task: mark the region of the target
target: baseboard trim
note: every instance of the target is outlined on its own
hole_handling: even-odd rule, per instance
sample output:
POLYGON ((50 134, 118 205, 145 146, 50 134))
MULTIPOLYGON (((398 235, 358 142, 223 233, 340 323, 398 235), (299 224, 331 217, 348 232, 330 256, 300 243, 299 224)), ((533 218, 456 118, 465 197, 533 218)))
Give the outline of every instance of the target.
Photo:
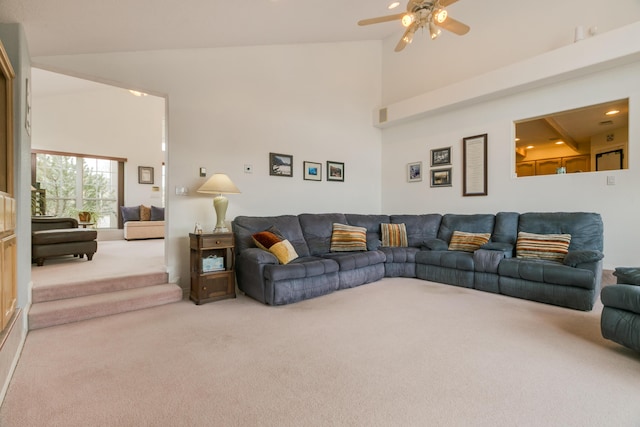
POLYGON ((28 310, 25 310, 18 308, 12 317, 10 323, 5 330, 2 337, 2 341, 0 345, 0 354, 6 351, 10 351, 10 347, 13 333, 20 334, 17 340, 17 345, 14 346, 15 350, 8 370, 5 377, 3 380, 2 389, 0 389, 0 406, 2 405, 10 384, 12 378, 18 363, 25 343, 27 334, 26 321, 28 310), (17 329, 15 325, 19 325, 17 329))

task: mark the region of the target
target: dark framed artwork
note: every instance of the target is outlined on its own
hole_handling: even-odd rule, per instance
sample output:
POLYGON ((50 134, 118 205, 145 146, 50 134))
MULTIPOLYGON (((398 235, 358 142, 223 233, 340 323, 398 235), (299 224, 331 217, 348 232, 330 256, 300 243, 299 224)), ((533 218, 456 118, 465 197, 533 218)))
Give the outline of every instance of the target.
POLYGON ((446 147, 444 148, 440 148, 431 150, 431 167, 436 166, 451 165, 451 147, 446 147))
POLYGON ((138 168, 138 180, 139 184, 154 184, 154 168, 152 167, 140 166, 138 168))
POLYGON ((322 181, 322 167, 321 163, 306 161, 304 161, 303 164, 304 173, 303 178, 305 180, 318 181, 322 181))
POLYGON ((269 153, 269 167, 270 175, 275 176, 293 177, 293 156, 291 155, 275 153, 269 153))
POLYGON ((442 169, 431 169, 431 187, 452 187, 452 178, 451 176, 452 172, 452 168, 446 168, 442 169))
POLYGON ((487 183, 487 133, 475 136, 463 138, 463 196, 485 196, 488 194, 487 183))
POLYGON ((344 182, 344 163, 341 162, 327 161, 327 181, 337 181, 344 182))
POLYGON ((407 178, 408 182, 417 182, 422 181, 422 162, 416 162, 412 163, 407 164, 407 178))

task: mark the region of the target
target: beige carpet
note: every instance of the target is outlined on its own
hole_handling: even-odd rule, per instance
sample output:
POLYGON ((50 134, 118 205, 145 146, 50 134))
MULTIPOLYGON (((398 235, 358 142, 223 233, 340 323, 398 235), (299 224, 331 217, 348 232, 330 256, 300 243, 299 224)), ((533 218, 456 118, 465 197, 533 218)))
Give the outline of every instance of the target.
POLYGON ((476 291, 411 279, 385 279, 379 282, 283 307, 267 307, 245 297, 198 306, 186 301, 151 309, 29 332, 22 357, 0 412, 1 426, 464 426, 636 426, 640 425, 640 355, 601 338, 599 327, 601 305, 587 313, 476 291))

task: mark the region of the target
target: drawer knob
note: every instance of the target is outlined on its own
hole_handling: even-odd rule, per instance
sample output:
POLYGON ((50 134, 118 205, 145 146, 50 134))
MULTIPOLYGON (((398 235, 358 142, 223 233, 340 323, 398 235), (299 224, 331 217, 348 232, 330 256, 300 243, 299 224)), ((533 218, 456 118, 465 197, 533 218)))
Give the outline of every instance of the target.
POLYGON ((222 242, 218 240, 214 243, 219 244, 222 242))

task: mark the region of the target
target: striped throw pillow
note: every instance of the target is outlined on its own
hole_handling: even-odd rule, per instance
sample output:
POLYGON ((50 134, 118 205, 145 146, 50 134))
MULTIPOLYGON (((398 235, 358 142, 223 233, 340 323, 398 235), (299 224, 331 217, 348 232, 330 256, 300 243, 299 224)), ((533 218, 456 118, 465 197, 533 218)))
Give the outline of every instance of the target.
POLYGON ((547 260, 551 261, 562 262, 565 256, 568 252, 568 248, 570 244, 571 238, 571 234, 536 234, 523 232, 519 232, 516 244, 516 254, 517 258, 527 258, 547 260))
POLYGON ((489 241, 491 234, 489 233, 473 233, 458 231, 454 231, 449 244, 448 250, 453 251, 473 252, 489 241))
POLYGON ((353 226, 337 223, 333 224, 330 248, 331 252, 367 251, 366 238, 366 228, 362 227, 353 226))
POLYGON ((408 247, 408 242, 405 223, 398 224, 382 223, 381 228, 382 246, 389 247, 408 247))

